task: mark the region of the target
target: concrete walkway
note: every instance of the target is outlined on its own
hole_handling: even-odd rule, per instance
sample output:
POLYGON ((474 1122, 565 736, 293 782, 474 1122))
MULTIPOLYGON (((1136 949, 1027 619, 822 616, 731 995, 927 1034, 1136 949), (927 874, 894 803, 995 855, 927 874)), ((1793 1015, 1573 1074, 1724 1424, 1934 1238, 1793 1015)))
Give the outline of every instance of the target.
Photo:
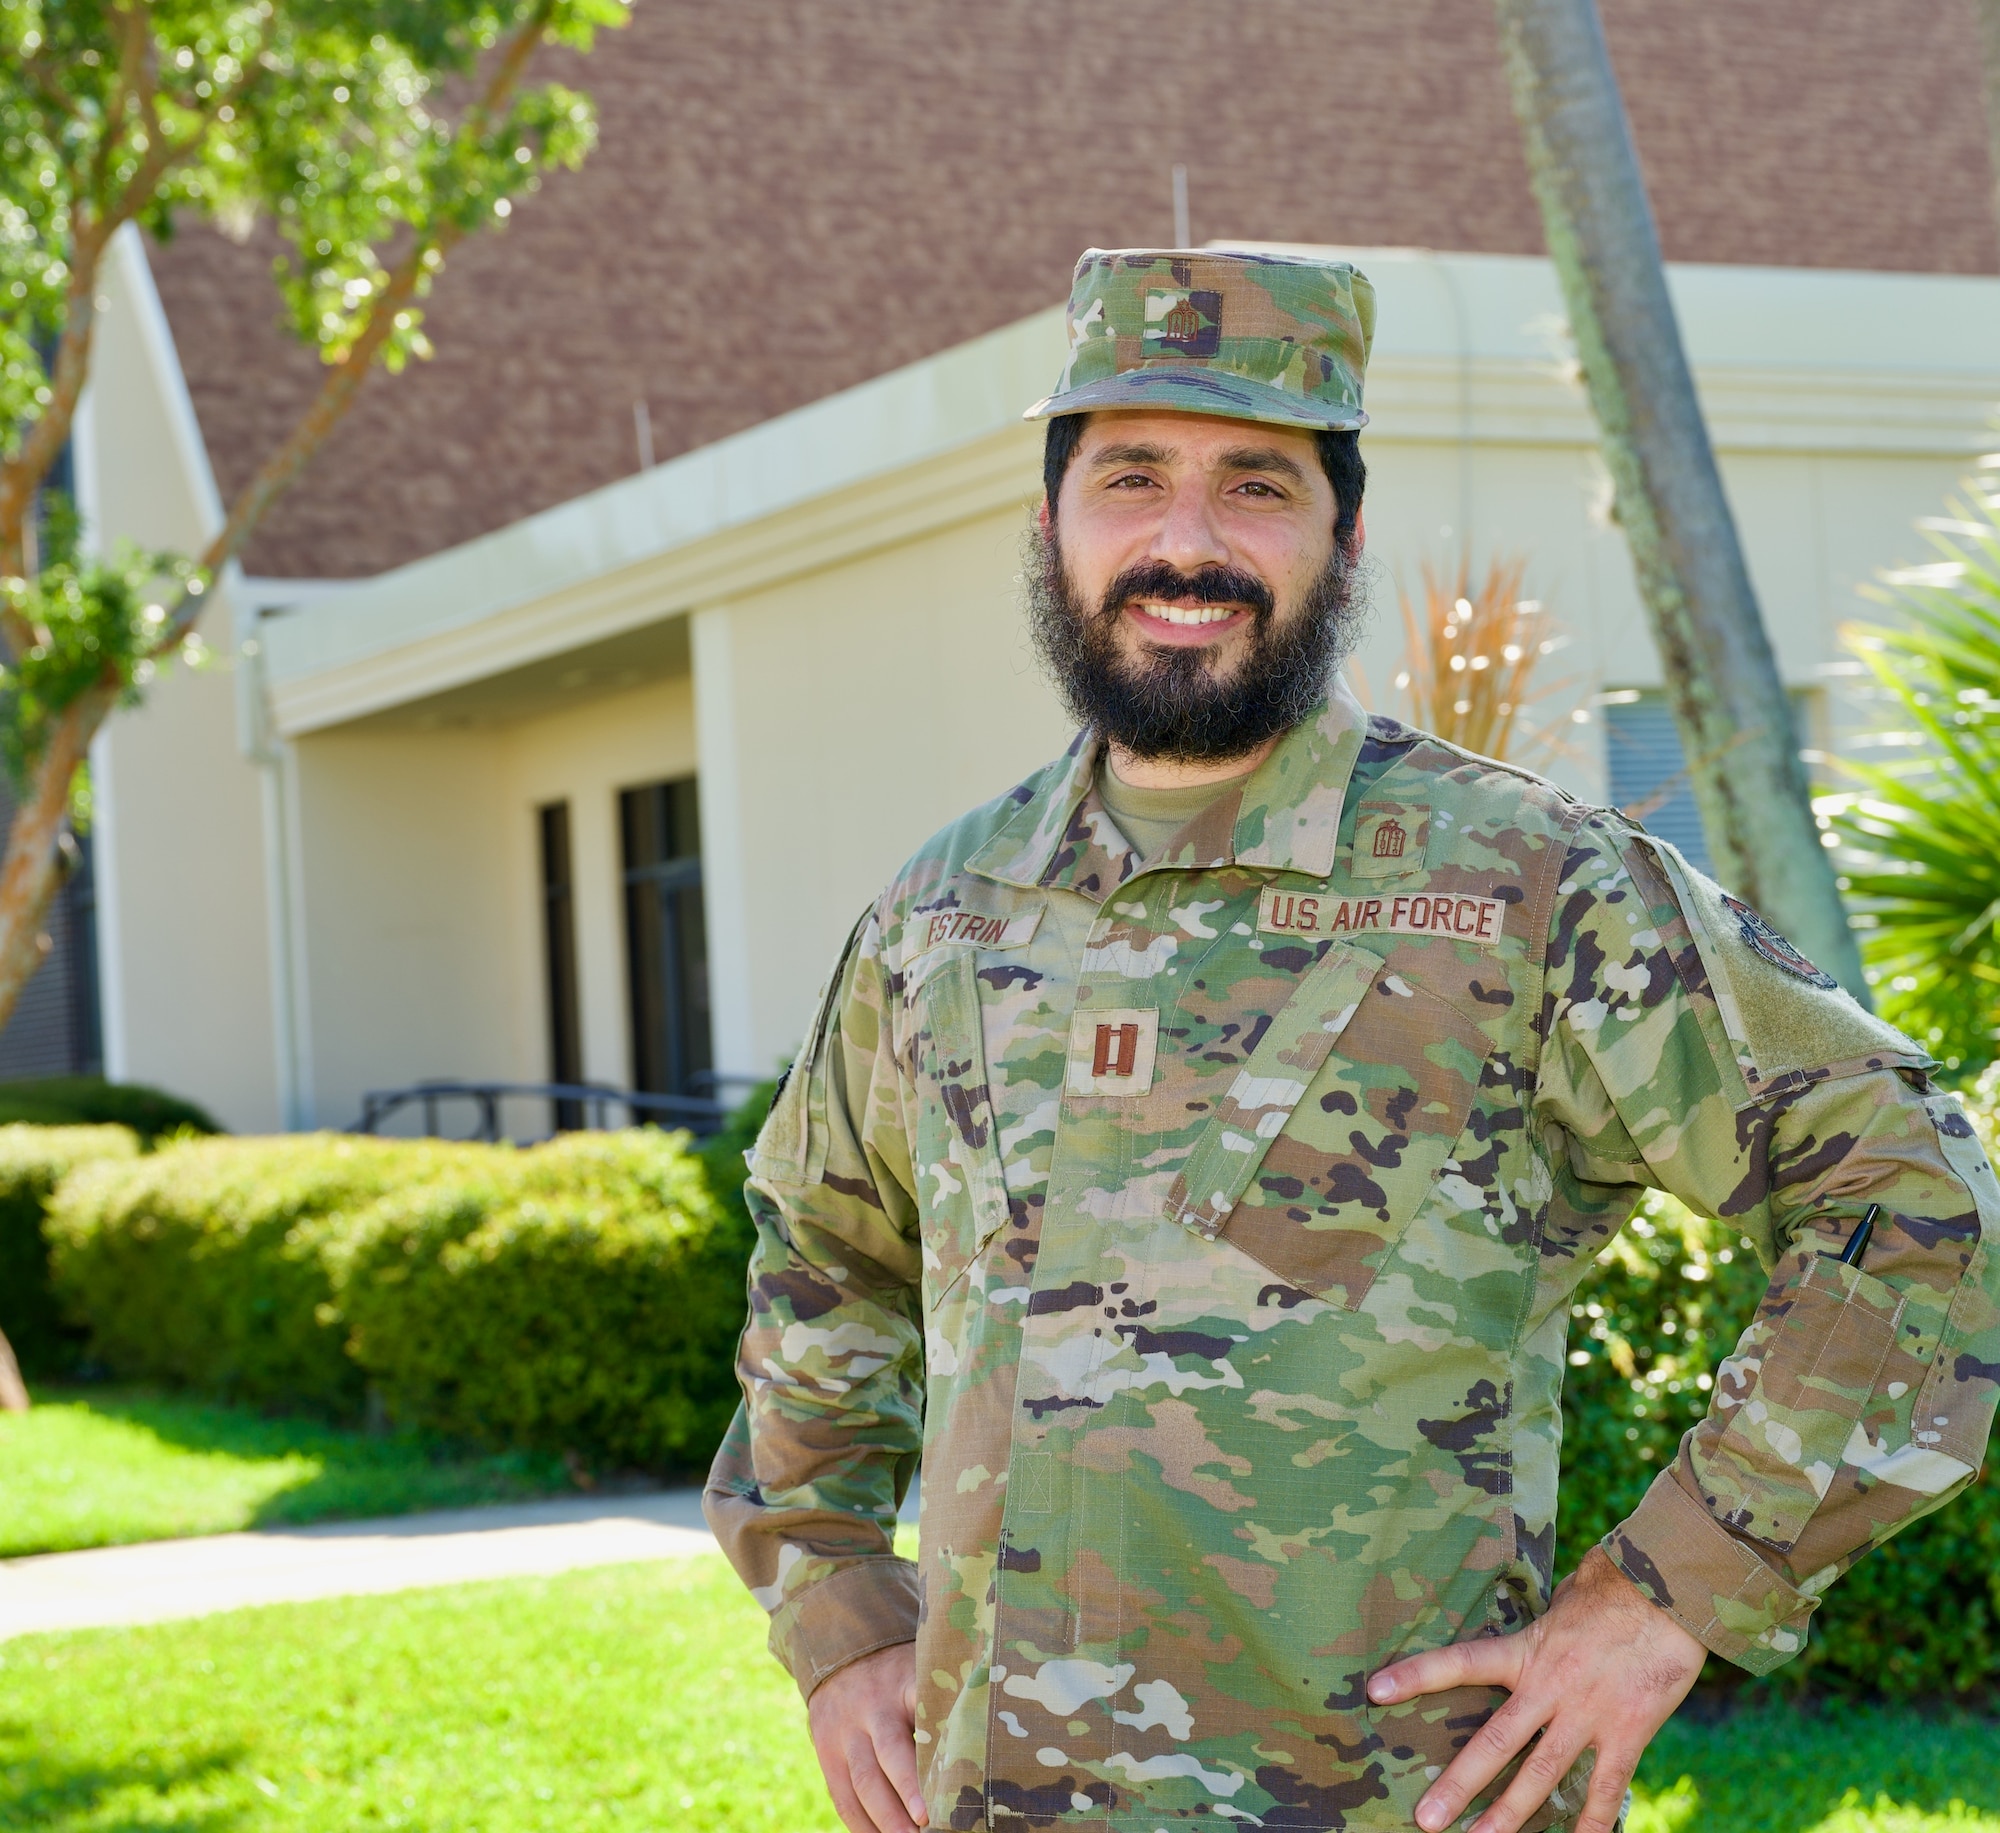
POLYGON ((702 1522, 698 1490, 693 1487, 614 1496, 580 1497, 33 1556, 0 1561, 0 1640, 40 1631, 149 1623, 262 1604, 377 1593, 714 1551, 716 1544, 702 1522))

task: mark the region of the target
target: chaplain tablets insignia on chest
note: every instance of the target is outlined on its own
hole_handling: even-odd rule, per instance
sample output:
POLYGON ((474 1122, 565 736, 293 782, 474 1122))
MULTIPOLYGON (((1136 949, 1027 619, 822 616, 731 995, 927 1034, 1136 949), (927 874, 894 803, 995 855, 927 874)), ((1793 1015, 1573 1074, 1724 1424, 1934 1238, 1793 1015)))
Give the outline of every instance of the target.
POLYGON ((1507 902, 1498 898, 1444 894, 1404 893, 1346 897, 1326 893, 1296 892, 1268 885, 1260 895, 1258 928, 1266 933, 1325 936, 1376 933, 1447 938, 1490 949, 1498 946, 1503 932, 1507 902))
POLYGON ((1720 899, 1737 920, 1740 939, 1763 959, 1794 977, 1827 991, 1839 985, 1834 976, 1817 967, 1752 907, 1724 892, 1720 899))

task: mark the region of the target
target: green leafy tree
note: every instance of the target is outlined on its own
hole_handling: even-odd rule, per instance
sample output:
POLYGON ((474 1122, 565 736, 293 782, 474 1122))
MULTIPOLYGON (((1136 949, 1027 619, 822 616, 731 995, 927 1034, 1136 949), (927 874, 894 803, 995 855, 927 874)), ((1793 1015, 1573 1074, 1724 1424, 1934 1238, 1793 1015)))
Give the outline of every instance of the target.
POLYGON ((1896 625, 1851 627, 1847 641, 1867 666, 1895 724, 1875 735, 1886 761, 1845 766, 1861 788, 1834 799, 1833 828, 1844 843, 1845 886, 1859 903, 1865 956, 1884 1013, 1926 1045, 1952 1071, 1965 1076, 1994 1059, 2000 1016, 2000 487, 2000 454, 1945 515, 1923 525, 1942 556, 1931 564, 1888 575, 1876 593, 1902 614, 1896 625))
POLYGON ((0 1025, 39 964, 38 934, 60 875, 64 828, 78 771, 102 721, 190 643, 209 588, 350 406, 368 372, 426 354, 421 304, 455 243, 500 221, 549 168, 579 164, 595 138, 589 98, 555 83, 528 83, 530 61, 544 44, 588 50, 598 29, 624 23, 625 0, 0 0, 0 753, 16 781, 17 809, 0 862, 0 1025), (128 223, 165 238, 178 220, 209 220, 240 232, 262 217, 284 242, 276 278, 290 325, 326 364, 317 398, 228 509, 225 526, 200 555, 94 550, 48 487, 90 371, 105 261, 113 239, 128 223))

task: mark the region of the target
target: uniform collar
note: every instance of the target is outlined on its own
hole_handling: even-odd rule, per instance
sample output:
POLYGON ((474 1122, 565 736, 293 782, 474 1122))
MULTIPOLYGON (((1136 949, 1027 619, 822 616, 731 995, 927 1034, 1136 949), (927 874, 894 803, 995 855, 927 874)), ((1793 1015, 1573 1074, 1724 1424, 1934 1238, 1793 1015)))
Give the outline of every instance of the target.
POLYGON ((969 870, 1017 888, 1059 888, 1102 899, 1145 864, 1192 869, 1237 865, 1331 876, 1345 794, 1367 727, 1367 715, 1338 676, 1326 698, 1308 717, 1290 730, 1266 760, 1240 786, 1228 788, 1155 858, 1143 862, 1125 843, 1096 791, 1096 775, 1104 743, 1092 730, 1083 730, 1004 827, 968 860, 969 870))

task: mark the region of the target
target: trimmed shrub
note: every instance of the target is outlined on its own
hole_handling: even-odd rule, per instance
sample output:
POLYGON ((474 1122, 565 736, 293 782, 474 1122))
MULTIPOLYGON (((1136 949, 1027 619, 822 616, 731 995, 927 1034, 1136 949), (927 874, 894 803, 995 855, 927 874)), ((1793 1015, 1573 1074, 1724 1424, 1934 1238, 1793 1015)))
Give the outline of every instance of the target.
POLYGON ((79 1165, 96 1160, 131 1160, 140 1152, 140 1140, 123 1126, 57 1127, 0 1124, 0 1324, 25 1373, 44 1376, 60 1375, 74 1366, 83 1334, 63 1320, 51 1287, 48 1248, 43 1232, 45 1207, 60 1181, 79 1165))
POLYGON ((88 1324, 92 1354, 121 1375, 185 1386, 255 1403, 350 1413, 363 1399, 363 1377, 346 1353, 324 1246, 334 1229, 390 1193, 456 1173, 463 1177, 505 1149, 324 1135, 200 1140, 177 1144, 133 1162, 86 1165, 64 1182, 49 1206, 47 1226, 55 1288, 64 1307, 88 1324))
POLYGON ((127 1126, 149 1147, 159 1138, 178 1133, 216 1134, 224 1130, 199 1106, 145 1085, 112 1083, 96 1077, 59 1077, 0 1082, 0 1123, 60 1127, 109 1124, 127 1126))
POLYGON ((1766 1277, 1741 1238, 1721 1225, 1709 1223, 1659 1192, 1649 1192, 1622 1234, 1606 1249, 1573 1300, 1566 1379, 1557 1555, 1558 1575, 1572 1571, 1589 1548, 1636 1507, 1659 1470, 1672 1461, 1683 1434, 1707 1413, 1716 1365, 1732 1351, 1765 1289, 1766 1277))
POLYGON ((534 1149, 325 1136, 182 1142, 131 1164, 84 1167, 60 1187, 47 1222, 59 1298, 89 1325, 92 1353, 117 1372, 264 1404, 354 1412, 371 1386, 399 1422, 483 1443, 565 1453, 596 1468, 698 1466, 713 1452, 735 1406, 734 1345, 742 1323, 750 1227, 741 1197, 742 1152, 764 1107, 756 1102, 731 1130, 693 1151, 684 1137, 652 1131, 568 1134, 534 1149))
POLYGON ((710 1198, 701 1163, 673 1136, 641 1130, 617 1134, 573 1133, 524 1153, 496 1156, 469 1179, 399 1194, 354 1221, 335 1256, 350 1353, 375 1382, 394 1418, 460 1438, 562 1453, 596 1468, 697 1466, 713 1453, 734 1409, 733 1347, 743 1316, 744 1255, 710 1198))
POLYGON ((694 1145, 720 1226, 728 1235, 746 1273, 754 1237, 754 1228, 743 1193, 747 1174, 746 1158, 776 1097, 776 1080, 756 1085, 719 1131, 694 1145))

